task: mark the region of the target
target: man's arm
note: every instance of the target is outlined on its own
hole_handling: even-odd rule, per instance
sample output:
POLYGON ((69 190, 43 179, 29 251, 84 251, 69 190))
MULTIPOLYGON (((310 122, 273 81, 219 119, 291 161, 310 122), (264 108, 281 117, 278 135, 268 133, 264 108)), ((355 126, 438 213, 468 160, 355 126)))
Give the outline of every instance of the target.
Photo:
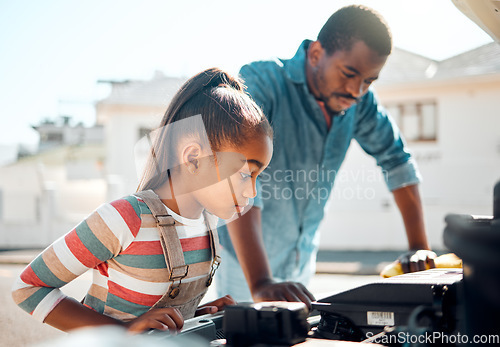
POLYGON ((422 271, 426 269, 426 264, 433 268, 435 267, 434 260, 436 254, 430 250, 425 230, 422 205, 419 192, 418 185, 410 185, 394 190, 393 193, 394 197, 403 219, 407 236, 410 251, 399 258, 404 272, 422 271))
POLYGON ((284 282, 278 283, 273 280, 272 274, 263 242, 262 236, 261 213, 260 208, 254 206, 246 213, 239 218, 228 224, 227 228, 238 259, 243 271, 250 289, 253 298, 256 302, 265 301, 293 301, 297 302, 301 301, 311 308, 311 301, 315 300, 313 295, 300 283, 294 282, 284 282))
POLYGON ((423 219, 423 211, 417 184, 420 180, 418 169, 408 150, 401 134, 396 124, 388 115, 385 109, 380 106, 378 100, 371 90, 362 99, 358 105, 355 113, 356 123, 354 137, 365 151, 376 159, 378 165, 384 170, 387 186, 392 192, 403 219, 407 235, 410 250, 399 257, 404 272, 425 270, 427 263, 430 267, 434 267, 434 261, 435 253, 429 250, 423 219))

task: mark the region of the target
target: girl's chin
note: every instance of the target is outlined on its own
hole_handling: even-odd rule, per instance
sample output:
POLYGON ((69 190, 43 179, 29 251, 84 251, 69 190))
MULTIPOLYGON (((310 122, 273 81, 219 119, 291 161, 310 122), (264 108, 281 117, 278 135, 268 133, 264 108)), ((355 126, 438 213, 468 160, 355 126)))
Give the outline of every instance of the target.
POLYGON ((225 220, 233 220, 237 218, 238 218, 239 214, 243 213, 244 209, 240 209, 234 206, 232 208, 222 211, 218 211, 215 213, 216 211, 208 211, 215 215, 219 218, 225 220))
POLYGON ((226 216, 224 217, 220 217, 225 220, 234 219, 236 215, 236 212, 231 212, 233 213, 230 213, 226 216))
POLYGON ((232 220, 236 218, 237 218, 237 212, 235 209, 232 211, 230 211, 222 213, 218 215, 219 218, 225 220, 232 220))

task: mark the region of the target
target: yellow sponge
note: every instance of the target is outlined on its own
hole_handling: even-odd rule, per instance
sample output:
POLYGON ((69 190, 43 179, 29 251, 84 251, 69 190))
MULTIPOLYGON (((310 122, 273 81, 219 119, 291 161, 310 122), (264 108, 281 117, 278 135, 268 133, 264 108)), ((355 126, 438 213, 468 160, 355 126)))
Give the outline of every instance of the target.
MULTIPOLYGON (((462 268, 462 260, 453 253, 449 253, 440 256, 435 259, 436 268, 462 268)), ((398 260, 386 266, 381 272, 380 275, 385 278, 386 278, 403 274, 401 263, 398 260)), ((429 269, 428 265, 426 269, 429 269)))

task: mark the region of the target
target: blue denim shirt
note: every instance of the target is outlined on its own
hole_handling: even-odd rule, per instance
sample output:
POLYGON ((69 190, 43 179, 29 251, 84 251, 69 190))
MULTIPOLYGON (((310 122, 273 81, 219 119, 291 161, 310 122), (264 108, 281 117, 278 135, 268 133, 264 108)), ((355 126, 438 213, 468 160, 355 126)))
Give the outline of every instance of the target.
MULTIPOLYGON (((360 102, 348 109, 343 116, 334 117, 329 131, 323 112, 308 88, 305 75, 306 51, 311 41, 307 40, 302 43, 294 57, 288 60, 260 61, 243 66, 240 72, 249 93, 262 108, 274 128, 274 154, 269 166, 259 177, 258 192, 254 205, 262 208, 262 218, 263 238, 274 276, 284 280, 298 280, 312 275, 318 247, 319 236, 317 230, 324 215, 325 205, 332 190, 335 177, 344 159, 352 139, 356 140, 365 151, 376 159, 377 164, 385 171, 385 179, 390 190, 418 183, 420 179, 418 171, 396 125, 379 103, 371 89, 361 98, 360 102)), ((221 244, 234 256, 234 250, 226 230, 222 227, 219 234, 221 244)))

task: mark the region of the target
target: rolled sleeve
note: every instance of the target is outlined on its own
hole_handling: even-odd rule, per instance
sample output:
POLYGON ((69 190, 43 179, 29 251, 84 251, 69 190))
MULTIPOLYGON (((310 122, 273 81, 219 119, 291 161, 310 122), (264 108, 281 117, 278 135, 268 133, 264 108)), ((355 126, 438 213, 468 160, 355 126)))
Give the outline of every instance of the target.
POLYGON ((44 322, 46 318, 49 314, 61 301, 67 297, 67 296, 58 289, 55 289, 48 294, 40 303, 33 312, 32 314, 35 319, 41 322, 44 322))
POLYGON ((394 191, 395 190, 403 187, 417 184, 421 182, 422 178, 418 169, 416 162, 412 159, 407 161, 407 162, 393 168, 391 170, 385 171, 384 177, 387 185, 390 191, 394 191))

